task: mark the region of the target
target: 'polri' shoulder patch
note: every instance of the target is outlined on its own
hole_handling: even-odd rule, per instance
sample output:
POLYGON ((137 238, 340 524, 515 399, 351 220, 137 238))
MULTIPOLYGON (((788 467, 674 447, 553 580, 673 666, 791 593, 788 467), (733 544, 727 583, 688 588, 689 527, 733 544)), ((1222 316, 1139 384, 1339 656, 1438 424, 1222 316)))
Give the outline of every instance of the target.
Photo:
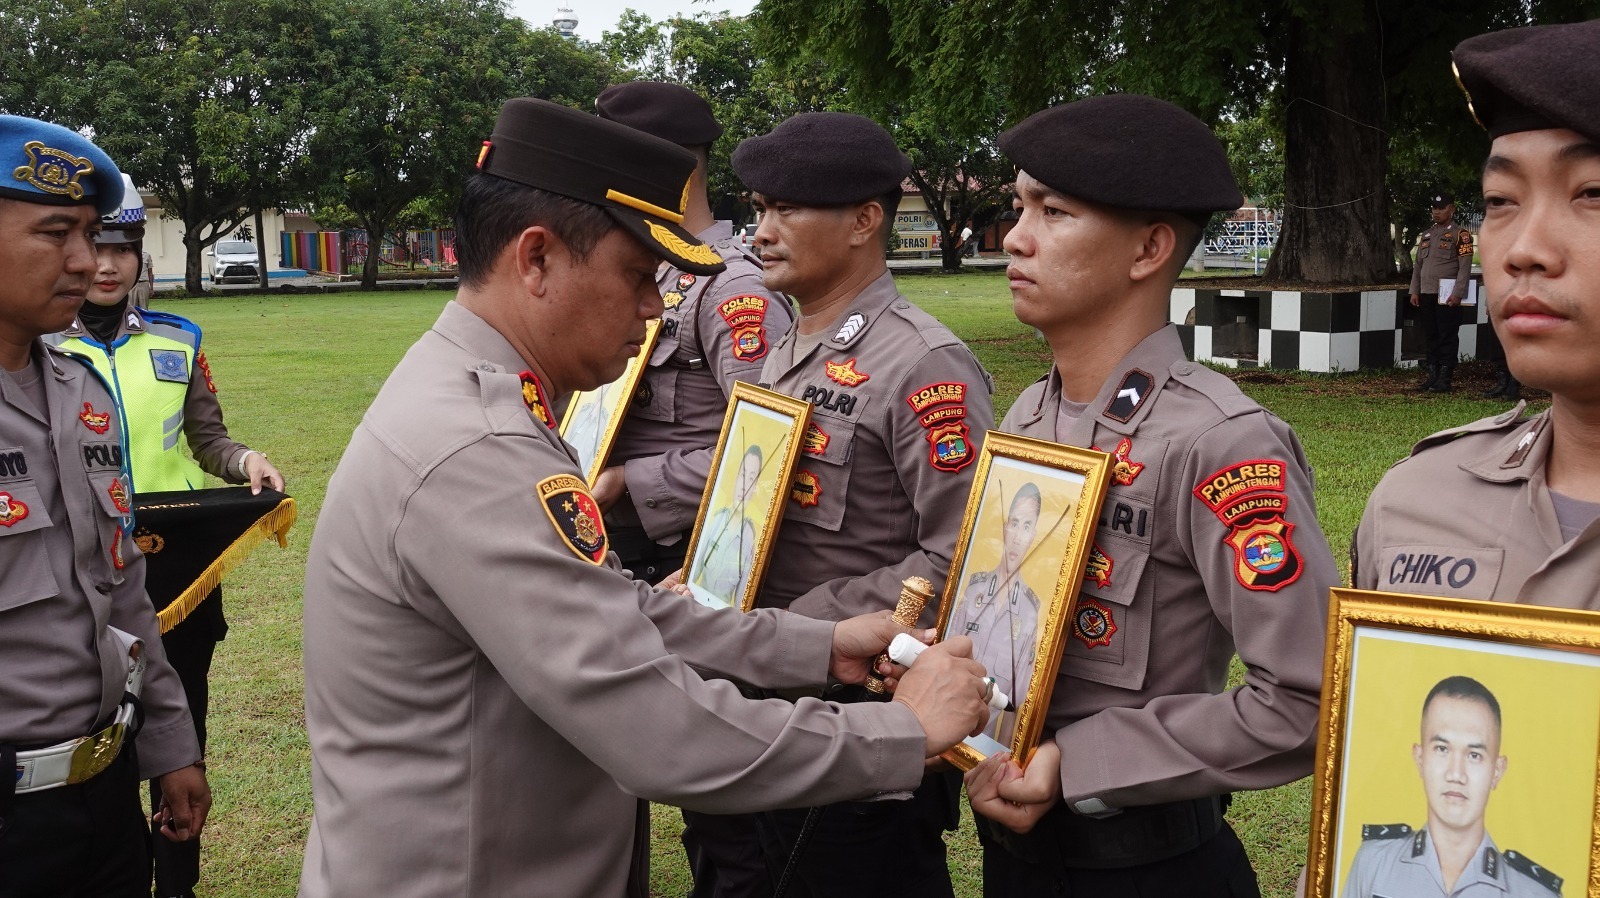
POLYGON ((608 543, 601 513, 596 502, 589 493, 585 482, 573 475, 561 474, 544 479, 536 485, 535 491, 562 540, 579 557, 596 565, 603 564, 608 548, 608 543))

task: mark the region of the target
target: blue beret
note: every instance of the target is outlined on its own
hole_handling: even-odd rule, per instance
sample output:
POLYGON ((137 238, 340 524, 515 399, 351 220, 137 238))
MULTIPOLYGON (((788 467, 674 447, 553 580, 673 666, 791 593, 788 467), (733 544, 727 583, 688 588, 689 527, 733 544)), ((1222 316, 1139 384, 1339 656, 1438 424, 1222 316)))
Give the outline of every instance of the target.
POLYGON ((1597 51, 1600 46, 1600 19, 1576 23, 1515 28, 1476 36, 1458 44, 1452 55, 1458 81, 1468 96, 1469 108, 1492 138, 1521 131, 1566 128, 1594 141, 1600 141, 1600 83, 1595 79, 1597 51))
POLYGON ((839 206, 881 197, 899 188, 911 169, 910 159, 898 149, 892 137, 879 124, 859 115, 835 112, 813 112, 790 117, 766 135, 745 139, 735 150, 730 161, 736 174, 748 188, 767 197, 807 206, 839 206))
POLYGON ((1083 99, 1039 111, 999 137, 1000 150, 1018 167, 1047 186, 1067 195, 1114 208, 1194 214, 1236 210, 1243 201, 1220 141, 1205 124, 1173 103, 1142 95, 1114 94, 1083 99))
POLYGON ((108 156, 83 136, 62 126, 25 117, 0 114, 0 197, 47 205, 70 205, 93 204, 100 216, 117 211, 125 192, 121 174, 108 156))

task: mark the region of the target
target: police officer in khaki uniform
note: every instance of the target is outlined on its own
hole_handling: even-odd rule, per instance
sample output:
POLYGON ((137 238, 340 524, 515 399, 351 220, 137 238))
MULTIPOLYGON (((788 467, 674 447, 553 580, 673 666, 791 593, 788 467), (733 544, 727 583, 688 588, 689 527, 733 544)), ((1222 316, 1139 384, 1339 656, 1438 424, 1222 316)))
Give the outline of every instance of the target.
POLYGON ((1005 241, 1016 317, 1045 334, 1056 365, 1014 403, 1000 430, 1108 451, 1116 459, 1045 725, 1046 738, 1024 773, 1001 753, 969 772, 967 785, 985 847, 985 895, 1257 896, 1256 878, 1238 839, 1223 819, 1231 790, 1273 788, 1311 772, 1319 701, 1327 592, 1339 577, 1316 517, 1310 468, 1292 429, 1245 396, 1225 377, 1186 359, 1177 332, 1167 321, 1170 290, 1211 213, 1233 209, 1242 201, 1220 143, 1200 121, 1170 103, 1141 96, 1112 94, 1038 112, 1000 137, 1000 147, 1019 168, 1015 205, 1021 216, 1005 241), (1229 662, 1236 652, 1246 670, 1243 684, 1227 690, 1229 662))
POLYGON ((733 386, 737 381, 755 382, 773 340, 786 331, 792 318, 788 301, 764 288, 759 262, 734 241, 732 223, 713 218, 706 191, 708 153, 722 131, 705 99, 678 84, 635 82, 607 88, 595 102, 599 115, 684 147, 697 157, 682 227, 713 248, 726 266, 724 272, 708 275, 664 264, 656 278, 665 306, 656 345, 610 453, 609 466, 596 483, 595 496, 605 511, 609 535, 624 567, 646 582, 655 583, 683 565, 688 535, 693 528, 733 386))
MULTIPOLYGON (((784 518, 758 600, 761 607, 784 608, 819 620, 837 620, 894 606, 903 578, 924 576, 939 594, 947 577, 980 442, 993 423, 990 378, 965 345, 950 330, 900 296, 885 263, 885 247, 910 162, 883 128, 863 117, 838 113, 809 113, 790 118, 766 135, 743 141, 731 158, 736 173, 751 190, 762 217, 754 238, 768 287, 794 297, 800 313, 795 325, 774 345, 761 374, 763 385, 813 404, 784 518)), ((824 809, 798 864, 796 894, 949 895, 951 888, 941 831, 955 826, 960 779, 950 772, 930 774, 910 801, 843 805, 824 809)), ((808 812, 786 811, 762 816, 769 869, 785 867, 808 812)), ((865 689, 835 692, 842 701, 867 698, 865 689)), ((930 603, 921 622, 932 624, 939 610, 930 603)))
POLYGON ((156 819, 163 837, 179 840, 197 837, 211 803, 196 738, 181 685, 163 653, 156 616, 144 592, 144 559, 133 541, 124 426, 108 387, 86 360, 47 346, 40 338, 68 326, 83 301, 96 269, 94 240, 101 214, 116 209, 124 192, 121 176, 105 153, 69 129, 27 118, 0 116, 0 310, 0 772, 0 895, 146 898, 150 893, 149 832, 140 801, 140 780, 159 778, 165 797, 156 819))
POLYGON ((1600 177, 1600 83, 1584 75, 1600 72, 1593 50, 1600 43, 1600 21, 1501 31, 1466 40, 1454 51, 1455 64, 1474 111, 1493 139, 1483 178, 1486 213, 1481 235, 1484 284, 1489 314, 1515 378, 1553 394, 1550 410, 1523 418, 1522 407, 1426 438, 1385 476, 1371 496, 1352 546, 1354 584, 1361 588, 1600 609, 1600 467, 1596 463, 1600 392, 1600 267, 1593 249, 1600 237, 1596 200, 1575 186, 1600 177))
POLYGON ((1417 389, 1428 392, 1451 392, 1453 372, 1459 356, 1459 327, 1462 321, 1462 302, 1468 294, 1473 254, 1473 238, 1471 232, 1454 224, 1455 204, 1451 193, 1441 192, 1431 198, 1432 225, 1418 236, 1410 287, 1410 304, 1417 309, 1418 320, 1425 342, 1427 376, 1417 389), (1440 296, 1442 279, 1452 279, 1454 283, 1448 295, 1440 296))
POLYGON ((573 452, 555 433, 551 402, 618 377, 663 306, 653 278, 659 259, 707 276, 722 270, 721 258, 678 226, 695 159, 679 148, 618 124, 536 99, 507 101, 456 214, 462 290, 397 367, 371 406, 331 481, 308 558, 304 614, 307 725, 312 747, 314 815, 301 877, 302 896, 643 896, 647 890, 648 823, 640 818, 641 798, 720 812, 800 805, 915 787, 925 760, 983 722, 981 670, 965 640, 910 673, 889 705, 749 702, 731 682, 701 680, 696 668, 779 689, 836 678, 859 682, 896 628, 883 616, 831 625, 788 613, 718 610, 633 580, 620 569, 573 452))
POLYGON ((1515 850, 1499 851, 1484 825, 1488 801, 1507 771, 1508 759, 1499 753, 1502 745, 1502 716, 1499 701, 1483 684, 1470 677, 1457 675, 1444 678, 1431 689, 1422 706, 1420 739, 1412 751, 1427 801, 1427 825, 1414 831, 1407 824, 1364 825, 1361 844, 1341 893, 1345 898, 1436 898, 1551 898, 1559 895, 1563 879, 1515 850))

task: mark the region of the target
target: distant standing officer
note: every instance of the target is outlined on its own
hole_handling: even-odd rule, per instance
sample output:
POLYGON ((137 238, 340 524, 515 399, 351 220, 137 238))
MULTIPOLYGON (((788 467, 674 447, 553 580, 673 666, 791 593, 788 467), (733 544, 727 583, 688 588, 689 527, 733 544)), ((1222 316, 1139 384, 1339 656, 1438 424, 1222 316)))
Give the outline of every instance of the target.
POLYGON ((1260 892, 1244 848, 1223 817, 1232 791, 1280 786, 1311 772, 1320 694, 1327 592, 1340 579, 1316 517, 1310 468, 1295 434, 1223 376, 1186 359, 1176 328, 1167 323, 1171 289, 1211 215, 1242 203, 1222 146, 1205 125, 1171 103, 1132 94, 1088 98, 1039 112, 1000 136, 1000 148, 1019 168, 1014 205, 1020 216, 1005 241, 1014 309, 1019 320, 1043 332, 1056 362, 1047 376, 1021 394, 1000 430, 1104 450, 1114 455, 1113 471, 1044 726, 1045 739, 1024 773, 1002 753, 968 773, 968 788, 983 840, 986 896, 1080 895, 1255 896, 1260 892), (1245 668, 1243 683, 1227 689, 1230 662, 1236 653, 1245 668))
POLYGON ((1433 196, 1431 202, 1432 225, 1418 237, 1410 287, 1410 304, 1417 309, 1417 317, 1425 343, 1427 376, 1417 389, 1428 392, 1451 392, 1453 372, 1458 362, 1462 302, 1468 294, 1473 256, 1473 237, 1470 231, 1454 224, 1455 204, 1451 193, 1442 192, 1433 196), (1453 279, 1454 283, 1448 294, 1441 297, 1440 279, 1453 279))
POLYGON ((1413 746, 1413 758, 1423 786, 1427 805, 1427 826, 1414 830, 1407 824, 1366 825, 1343 892, 1344 898, 1552 898, 1560 895, 1562 878, 1518 852, 1498 849, 1484 824, 1488 801, 1507 771, 1508 759, 1499 753, 1502 745, 1502 716, 1499 701, 1483 684, 1467 676, 1446 677, 1431 689, 1422 706, 1419 742, 1413 746))
POLYGON ((1600 439, 1600 260, 1600 199, 1588 185, 1600 182, 1600 37, 1600 21, 1507 30, 1471 38, 1455 48, 1454 61, 1477 117, 1493 139, 1484 173, 1483 275, 1488 311, 1516 379, 1553 394, 1549 411, 1522 418, 1522 407, 1426 438, 1384 477, 1370 499, 1352 546, 1354 581, 1359 588, 1600 609, 1600 464, 1595 449, 1600 439))
POLYGON ((711 276, 664 264, 656 278, 665 305, 656 344, 595 491, 623 567, 652 584, 683 565, 688 533, 692 531, 733 386, 737 381, 755 382, 772 342, 786 331, 793 317, 787 300, 763 286, 759 261, 734 240, 732 222, 713 218, 706 189, 709 152, 722 130, 706 100, 678 84, 636 82, 609 87, 595 102, 599 115, 686 148, 697 160, 681 227, 715 250, 727 268, 711 276))
POLYGON ((331 481, 308 558, 305 595, 306 704, 315 810, 302 872, 301 895, 466 898, 477 896, 644 896, 649 833, 640 798, 725 813, 837 800, 915 787, 925 761, 983 722, 981 672, 965 639, 909 672, 889 705, 845 706, 747 701, 728 680, 703 680, 695 669, 775 688, 815 684, 830 675, 857 683, 897 629, 883 617, 829 624, 786 613, 721 611, 632 579, 620 569, 573 452, 555 433, 551 403, 616 379, 639 350, 649 320, 663 311, 654 276, 660 259, 704 275, 722 270, 721 258, 676 224, 696 161, 682 149, 615 123, 537 99, 508 100, 463 192, 456 219, 462 289, 396 368, 366 414, 331 481))
POLYGON ((165 800, 155 819, 165 839, 196 838, 211 804, 198 745, 181 684, 164 654, 155 612, 144 592, 144 558, 132 541, 125 425, 109 389, 86 359, 48 346, 39 338, 65 328, 76 315, 96 271, 94 238, 102 215, 116 209, 123 195, 122 177, 106 154, 73 131, 33 119, 0 115, 0 323, 0 772, 0 894, 12 898, 147 898, 150 894, 149 831, 140 802, 140 781, 159 778, 165 800))
MULTIPOLYGON (((762 213, 755 240, 768 288, 788 294, 798 302, 799 318, 766 358, 760 380, 773 389, 812 403, 812 416, 758 604, 832 621, 894 606, 904 577, 924 576, 939 595, 949 570, 980 442, 993 423, 990 379, 970 350, 946 327, 899 295, 885 262, 885 251, 910 163, 885 130, 865 117, 838 113, 808 113, 788 119, 768 134, 743 141, 732 156, 732 165, 762 213)), ((911 800, 840 805, 824 809, 799 868, 798 884, 818 896, 847 894, 950 895, 951 887, 941 831, 957 823, 959 778, 949 772, 929 774, 911 800)), ((762 815, 769 868, 782 869, 808 812, 799 810, 762 815)), ((840 701, 865 701, 871 693, 855 686, 829 694, 840 701)), ((922 622, 933 623, 939 610, 930 603, 922 622)))

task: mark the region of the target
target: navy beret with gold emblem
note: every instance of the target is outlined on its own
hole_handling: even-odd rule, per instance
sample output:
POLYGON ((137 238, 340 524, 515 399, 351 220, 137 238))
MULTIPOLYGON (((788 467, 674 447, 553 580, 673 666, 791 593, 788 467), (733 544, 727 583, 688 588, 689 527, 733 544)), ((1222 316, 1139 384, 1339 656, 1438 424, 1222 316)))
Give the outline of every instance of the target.
POLYGON ((1155 98, 1132 94, 1115 94, 1088 98, 1042 110, 999 136, 1000 150, 1022 170, 1054 190, 1079 199, 1115 208, 1193 214, 1235 210, 1244 203, 1221 143, 1205 124, 1178 106, 1155 98))
POLYGON ((685 147, 703 146, 713 143, 723 132, 708 102, 693 91, 680 85, 661 82, 638 81, 609 87, 596 99, 596 111, 603 118, 618 122, 651 135, 685 147))
POLYGON ((901 152, 888 132, 871 120, 858 115, 835 112, 811 112, 790 117, 767 134, 743 140, 730 159, 735 173, 748 188, 769 198, 807 206, 839 206, 885 196, 899 187, 911 170, 911 160, 901 152))
POLYGON ((93 205, 101 216, 117 210, 123 197, 122 175, 108 156, 82 135, 62 126, 25 117, 0 114, 0 197, 47 205, 93 205))
POLYGON ((691 178, 697 163, 695 157, 683 148, 615 122, 535 98, 515 98, 504 103, 492 135, 480 151, 477 166, 480 172, 599 206, 650 249, 682 270, 703 274, 720 273, 725 266, 720 255, 682 227, 691 178))
POLYGON ((1452 54, 1458 80, 1468 96, 1470 109, 1492 138, 1523 131, 1566 128, 1600 142, 1600 37, 1600 19, 1578 23, 1517 28, 1476 36, 1460 43, 1452 54))

